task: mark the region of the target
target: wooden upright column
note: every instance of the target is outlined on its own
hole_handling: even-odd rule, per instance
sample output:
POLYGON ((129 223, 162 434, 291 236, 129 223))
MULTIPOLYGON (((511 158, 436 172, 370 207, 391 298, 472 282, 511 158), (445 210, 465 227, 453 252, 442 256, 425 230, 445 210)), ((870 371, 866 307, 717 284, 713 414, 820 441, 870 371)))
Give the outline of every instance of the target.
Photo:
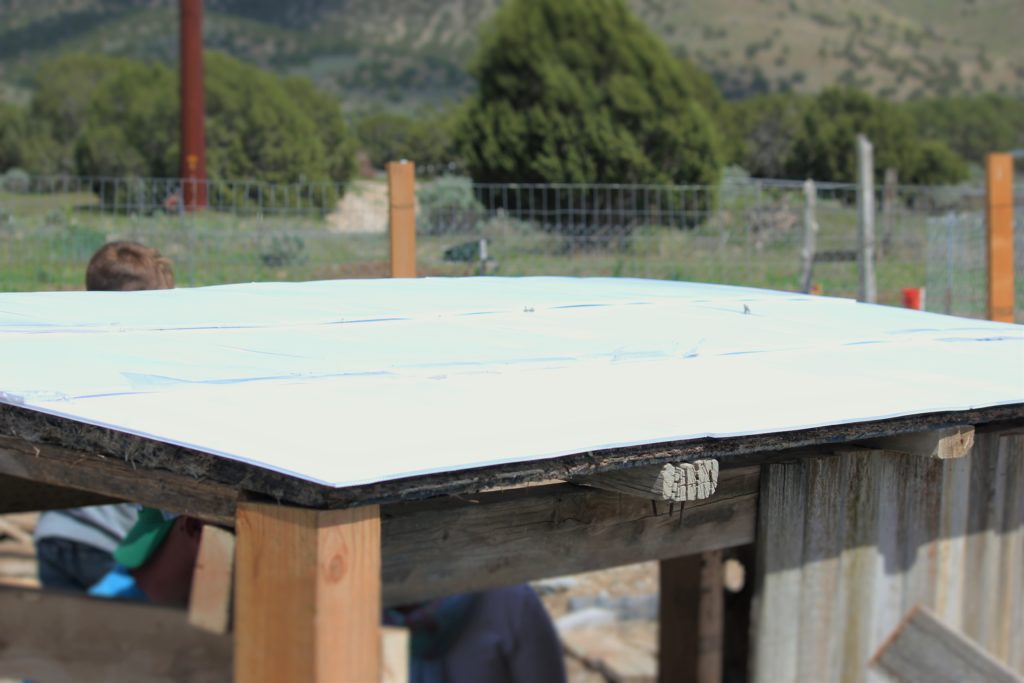
POLYGON ((1013 157, 1009 154, 989 154, 986 159, 987 258, 988 270, 988 317, 993 321, 1014 322, 1014 244, 1013 211, 1013 157))
POLYGON ((716 550, 667 560, 660 562, 659 657, 659 683, 720 683, 722 679, 723 656, 724 600, 722 577, 722 551, 716 550))
POLYGON ((403 160, 388 163, 390 249, 391 277, 400 277, 407 278, 416 277, 416 230, 415 207, 415 165, 411 162, 403 160))
POLYGON ((240 503, 237 510, 234 680, 240 683, 310 683, 380 681, 381 556, 379 507, 369 506, 344 510, 322 511, 259 503, 240 503))

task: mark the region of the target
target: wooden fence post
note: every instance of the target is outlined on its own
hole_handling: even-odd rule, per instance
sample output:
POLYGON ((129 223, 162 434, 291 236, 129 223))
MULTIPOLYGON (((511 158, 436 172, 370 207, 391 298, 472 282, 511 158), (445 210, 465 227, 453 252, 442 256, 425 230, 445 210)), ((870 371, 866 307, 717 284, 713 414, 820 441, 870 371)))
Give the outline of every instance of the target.
POLYGON ((859 275, 860 283, 858 301, 872 303, 877 303, 877 292, 874 267, 875 235, 874 224, 875 212, 873 146, 866 136, 859 134, 856 141, 858 172, 858 194, 859 258, 859 275))
POLYGON ((988 299, 988 317, 993 321, 1014 322, 1014 280, 1013 181, 1013 158, 1011 154, 1000 153, 986 155, 986 207, 987 229, 988 299))
POLYGON ((415 167, 413 162, 404 160, 389 162, 387 167, 389 194, 390 268, 391 277, 416 277, 416 227, 415 204, 415 167))
POLYGON ((819 228, 816 218, 816 186, 813 180, 809 179, 804 181, 803 189, 805 197, 804 222, 804 243, 801 253, 801 270, 800 285, 802 293, 810 293, 812 286, 813 267, 816 249, 816 238, 819 228))

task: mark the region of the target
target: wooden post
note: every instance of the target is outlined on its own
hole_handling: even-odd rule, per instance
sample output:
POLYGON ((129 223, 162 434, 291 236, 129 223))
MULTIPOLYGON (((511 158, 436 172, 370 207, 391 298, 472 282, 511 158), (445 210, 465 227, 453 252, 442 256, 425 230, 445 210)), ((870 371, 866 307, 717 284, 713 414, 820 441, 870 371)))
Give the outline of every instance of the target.
POLYGON ((873 146, 866 136, 859 134, 856 141, 858 173, 858 190, 859 266, 860 283, 858 301, 872 303, 877 303, 877 293, 874 266, 875 236, 874 224, 875 214, 874 179, 873 146))
POLYGON ((415 205, 415 163, 403 160, 388 163, 390 252, 391 277, 416 277, 416 228, 415 205))
POLYGON ((882 238, 878 246, 878 257, 882 258, 890 251, 893 235, 893 227, 898 187, 898 171, 892 167, 885 170, 882 198, 882 238))
POLYGON ((724 602, 722 578, 722 551, 711 551, 700 554, 665 560, 660 563, 659 656, 659 683, 719 683, 722 679, 723 660, 724 602))
POLYGON ((1013 186, 1013 157, 1009 154, 989 154, 986 158, 986 206, 987 228, 988 294, 988 317, 993 321, 1014 322, 1014 281, 1013 186))
POLYGON ((811 293, 812 283, 813 267, 816 249, 816 238, 819 228, 816 218, 816 186, 813 180, 808 179, 804 181, 803 189, 805 198, 804 221, 804 245, 801 251, 801 269, 800 286, 803 293, 807 294, 811 293))
POLYGON ((235 681, 249 683, 355 681, 379 681, 381 676, 380 627, 381 599, 381 563, 379 507, 375 506, 323 511, 259 503, 239 503, 237 511, 237 549, 235 610, 235 681))

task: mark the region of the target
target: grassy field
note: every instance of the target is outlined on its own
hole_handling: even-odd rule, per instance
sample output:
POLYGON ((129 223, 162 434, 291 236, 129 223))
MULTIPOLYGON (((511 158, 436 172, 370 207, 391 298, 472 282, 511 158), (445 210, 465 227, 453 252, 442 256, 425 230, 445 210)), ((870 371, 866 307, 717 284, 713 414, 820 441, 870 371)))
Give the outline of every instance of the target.
MULTIPOLYGON (((385 233, 335 232, 324 218, 317 215, 245 217, 211 211, 190 215, 121 215, 98 212, 94 196, 86 194, 0 195, 0 292, 81 289, 86 261, 99 246, 111 239, 134 239, 157 247, 172 259, 179 286, 196 286, 253 281, 285 281, 388 276, 388 241, 385 233)), ((710 282, 788 290, 798 289, 802 227, 798 224, 761 233, 751 233, 743 212, 718 211, 709 221, 694 229, 639 227, 612 248, 585 248, 557 234, 541 231, 531 224, 497 217, 480 224, 476 232, 418 236, 417 256, 420 275, 521 275, 617 276, 710 282), (477 258, 475 242, 485 237, 490 261, 483 269, 477 258), (466 246, 468 260, 446 260, 445 252, 460 244, 466 246)), ((900 305, 902 288, 924 286, 928 276, 926 218, 912 215, 901 220, 889 247, 877 261, 877 281, 880 303, 900 305)), ((820 204, 818 249, 851 252, 856 246, 856 218, 852 207, 839 203, 820 204)), ((855 262, 816 263, 813 279, 823 295, 857 297, 858 273, 855 262)), ((955 314, 983 315, 984 270, 956 272, 955 314)), ((943 310, 945 297, 930 291, 930 310, 943 310)))

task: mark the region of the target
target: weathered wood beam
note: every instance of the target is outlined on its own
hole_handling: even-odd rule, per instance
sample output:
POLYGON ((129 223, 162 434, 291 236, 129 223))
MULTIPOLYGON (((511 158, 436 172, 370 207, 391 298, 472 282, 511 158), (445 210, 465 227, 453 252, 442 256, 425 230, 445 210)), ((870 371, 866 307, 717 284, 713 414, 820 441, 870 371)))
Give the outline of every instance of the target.
POLYGON ((722 471, 717 494, 710 499, 684 504, 658 502, 571 485, 528 488, 478 496, 471 500, 395 505, 382 508, 384 605, 402 605, 458 592, 474 591, 541 578, 704 552, 749 543, 754 539, 756 505, 760 467, 722 471))
POLYGON ((223 683, 231 678, 231 638, 216 636, 189 626, 185 611, 139 603, 96 599, 70 594, 0 587, 0 676, 58 683, 135 683, 140 680, 155 683, 223 683))
POLYGON ((960 683, 966 681, 984 681, 988 683, 1024 683, 1024 679, 993 657, 971 639, 947 626, 926 608, 915 605, 871 659, 871 666, 880 669, 902 683, 960 683))
POLYGON ((47 444, 36 444, 0 435, 0 474, 61 488, 85 491, 114 499, 131 501, 170 511, 193 516, 213 523, 229 526, 234 523, 234 508, 238 493, 235 487, 159 470, 148 469, 140 471, 124 460, 85 453, 47 444))
POLYGON ((703 500, 713 495, 717 487, 719 470, 718 461, 711 459, 679 464, 673 463, 598 473, 584 477, 572 478, 572 482, 578 484, 653 500, 679 502, 703 500))
POLYGON ((861 445, 887 451, 903 453, 910 455, 944 460, 960 458, 968 455, 974 444, 974 426, 959 426, 914 433, 900 434, 881 438, 865 440, 861 445))
POLYGON ((233 588, 235 537, 231 531, 211 525, 204 525, 194 573, 189 601, 189 623, 199 628, 218 634, 227 633, 229 629, 233 588))
POLYGON ((0 473, 0 514, 23 512, 29 512, 121 502, 120 500, 94 493, 45 484, 0 473))

